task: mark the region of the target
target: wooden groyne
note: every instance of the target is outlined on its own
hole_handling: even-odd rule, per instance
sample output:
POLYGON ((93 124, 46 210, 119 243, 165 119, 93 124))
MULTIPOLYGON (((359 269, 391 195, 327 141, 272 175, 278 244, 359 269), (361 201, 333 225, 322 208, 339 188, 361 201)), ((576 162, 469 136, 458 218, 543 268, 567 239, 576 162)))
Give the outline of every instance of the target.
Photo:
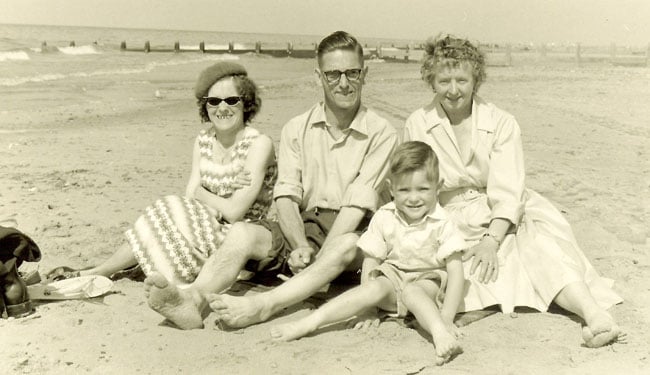
POLYGON ((128 47, 124 40, 120 46, 120 51, 153 53, 156 52, 172 52, 176 53, 187 52, 196 52, 210 54, 248 54, 252 53, 257 54, 268 55, 276 57, 312 58, 316 56, 316 45, 302 46, 295 49, 293 43, 287 43, 285 47, 280 48, 276 45, 270 46, 263 46, 261 42, 257 42, 253 45, 245 44, 241 45, 230 42, 226 45, 209 48, 202 40, 197 47, 182 47, 179 42, 175 42, 173 47, 168 48, 162 47, 152 47, 149 41, 145 42, 143 47, 128 47))
MULTIPOLYGON (((622 47, 612 44, 608 47, 598 46, 583 46, 580 42, 575 44, 558 46, 553 44, 519 45, 480 44, 480 48, 487 54, 487 65, 508 67, 522 63, 533 61, 537 63, 575 63, 579 65, 591 63, 607 63, 618 66, 643 67, 650 67, 650 43, 645 49, 626 47, 622 47)), ((196 46, 182 46, 178 41, 168 46, 152 45, 149 41, 145 41, 143 45, 135 47, 128 45, 126 41, 121 41, 120 50, 124 52, 165 53, 184 53, 189 52, 211 54, 249 54, 266 55, 274 57, 310 58, 316 57, 317 43, 296 45, 290 42, 285 44, 241 43, 230 42, 218 45, 207 45, 202 41, 196 46)), ((424 54, 423 44, 404 44, 398 47, 394 44, 370 46, 366 44, 364 48, 365 59, 377 59, 389 62, 399 62, 403 63, 420 62, 424 54)), ((70 41, 70 47, 76 47, 75 41, 70 41)), ((47 49, 47 42, 43 41, 41 46, 47 49)))

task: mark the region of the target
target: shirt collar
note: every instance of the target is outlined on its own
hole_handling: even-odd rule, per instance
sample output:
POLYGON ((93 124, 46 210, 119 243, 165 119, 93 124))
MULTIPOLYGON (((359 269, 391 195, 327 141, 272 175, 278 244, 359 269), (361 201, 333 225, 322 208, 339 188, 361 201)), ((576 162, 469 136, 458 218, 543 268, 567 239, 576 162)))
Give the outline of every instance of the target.
MULTIPOLYGON (((494 132, 496 123, 490 120, 490 105, 483 100, 480 96, 475 95, 472 104, 472 119, 473 123, 476 123, 477 129, 490 132, 494 132)), ((424 107, 426 123, 426 130, 428 131, 448 121, 447 116, 440 103, 436 98, 431 103, 424 107)))
MULTIPOLYGON (((353 130, 360 133, 364 135, 368 135, 367 117, 366 115, 367 109, 362 103, 353 120, 348 129, 353 130)), ((326 119, 324 103, 322 102, 315 107, 313 112, 309 121, 310 126, 319 125, 323 125, 328 126, 326 119)))
POLYGON ((397 218, 407 226, 412 225, 418 225, 426 221, 431 221, 435 222, 447 219, 445 212, 442 208, 439 203, 437 203, 435 209, 424 217, 421 221, 411 224, 406 223, 406 222, 399 213, 396 208, 395 203, 391 201, 380 208, 380 210, 384 210, 391 211, 395 216, 397 218))

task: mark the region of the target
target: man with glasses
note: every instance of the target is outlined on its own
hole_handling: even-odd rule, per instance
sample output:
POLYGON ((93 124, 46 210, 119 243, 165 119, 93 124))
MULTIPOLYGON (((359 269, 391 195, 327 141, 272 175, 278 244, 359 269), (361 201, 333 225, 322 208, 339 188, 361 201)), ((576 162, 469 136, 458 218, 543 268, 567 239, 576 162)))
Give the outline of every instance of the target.
POLYGON ((279 222, 268 222, 263 225, 269 231, 260 238, 252 238, 261 226, 245 223, 237 224, 243 237, 238 245, 245 251, 247 246, 269 246, 267 254, 278 254, 282 272, 295 274, 292 278, 272 290, 252 296, 208 295, 208 301, 220 320, 231 327, 243 327, 263 321, 285 308, 308 298, 347 270, 355 274, 361 267, 362 258, 356 247, 357 235, 367 227, 369 215, 388 198, 383 194, 384 180, 388 167, 388 158, 398 143, 397 131, 386 120, 361 104, 361 94, 368 68, 364 66, 363 48, 354 37, 343 31, 337 31, 323 39, 318 46, 317 57, 318 67, 315 72, 323 89, 323 102, 314 105, 311 109, 289 121, 283 128, 279 148, 279 173, 274 195, 279 217, 279 222))

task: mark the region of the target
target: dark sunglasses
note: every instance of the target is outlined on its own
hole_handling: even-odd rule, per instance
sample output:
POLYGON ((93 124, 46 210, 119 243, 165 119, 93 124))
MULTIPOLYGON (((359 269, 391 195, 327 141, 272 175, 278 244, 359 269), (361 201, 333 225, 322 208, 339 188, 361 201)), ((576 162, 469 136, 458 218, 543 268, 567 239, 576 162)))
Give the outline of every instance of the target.
POLYGON ((223 98, 213 97, 203 97, 203 98, 208 106, 215 107, 219 105, 222 101, 226 103, 227 105, 232 106, 236 105, 237 104, 241 101, 241 97, 237 96, 232 96, 230 97, 223 98))
POLYGON ((362 69, 348 69, 344 71, 335 70, 325 71, 322 72, 327 82, 331 83, 335 83, 339 81, 341 77, 344 73, 348 81, 357 81, 361 78, 362 69))

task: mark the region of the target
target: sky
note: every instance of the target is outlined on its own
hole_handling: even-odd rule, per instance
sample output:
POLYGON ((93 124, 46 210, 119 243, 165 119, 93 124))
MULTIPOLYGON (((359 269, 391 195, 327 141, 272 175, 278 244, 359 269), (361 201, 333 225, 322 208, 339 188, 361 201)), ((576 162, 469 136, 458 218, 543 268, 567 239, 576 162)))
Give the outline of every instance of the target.
POLYGON ((233 32, 326 35, 337 30, 345 30, 359 37, 401 39, 420 41, 442 32, 485 42, 504 43, 579 43, 598 45, 621 45, 646 46, 650 41, 650 0, 326 0, 75 0, 0 0, 0 23, 142 28, 233 32))

